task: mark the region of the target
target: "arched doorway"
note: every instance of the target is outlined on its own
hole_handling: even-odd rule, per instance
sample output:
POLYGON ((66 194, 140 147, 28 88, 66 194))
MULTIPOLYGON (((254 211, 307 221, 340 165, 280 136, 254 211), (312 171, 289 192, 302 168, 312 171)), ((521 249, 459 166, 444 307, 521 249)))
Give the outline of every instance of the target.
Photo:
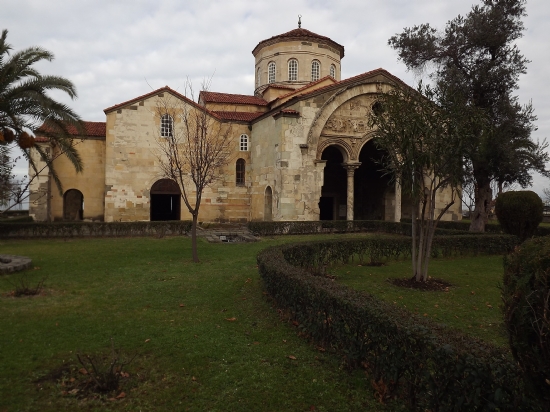
POLYGON ((362 165, 355 171, 354 182, 354 216, 356 220, 384 220, 388 217, 386 212, 387 200, 391 193, 394 189, 393 185, 390 187, 391 176, 382 171, 382 160, 384 152, 376 147, 373 141, 369 140, 362 148, 359 157, 359 161, 362 165))
POLYGON ((320 220, 335 220, 346 219, 347 180, 347 173, 342 164, 344 161, 344 157, 338 146, 329 146, 322 151, 321 160, 326 160, 326 164, 324 169, 323 186, 321 192, 321 197, 319 202, 320 214, 320 220))
POLYGON ((150 221, 157 221, 180 220, 181 204, 181 194, 180 189, 177 183, 170 179, 161 179, 154 183, 150 191, 150 200, 151 204, 150 211, 150 221))
POLYGON ((70 221, 78 221, 83 219, 84 201, 83 193, 76 189, 71 189, 66 191, 63 197, 63 219, 70 221))
POLYGON ((268 186, 265 191, 264 200, 264 221, 272 221, 272 190, 270 186, 268 186))

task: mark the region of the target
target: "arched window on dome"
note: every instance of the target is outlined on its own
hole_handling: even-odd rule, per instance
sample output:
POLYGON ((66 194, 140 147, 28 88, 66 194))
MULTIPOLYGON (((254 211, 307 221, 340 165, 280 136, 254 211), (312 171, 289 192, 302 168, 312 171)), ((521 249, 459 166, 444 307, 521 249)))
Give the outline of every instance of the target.
POLYGON ((240 158, 236 161, 236 185, 241 186, 245 185, 245 168, 246 164, 244 159, 240 158))
POLYGON ((291 81, 297 81, 298 79, 298 61, 295 59, 290 59, 288 63, 288 80, 291 81))
POLYGON ((248 151, 249 145, 249 140, 248 135, 244 134, 241 134, 240 139, 240 143, 239 147, 240 151, 248 151))
POLYGON ((334 64, 331 64, 330 69, 330 76, 335 79, 336 77, 336 68, 334 64))
POLYGON ((314 60, 312 61, 311 70, 311 80, 314 81, 319 80, 320 76, 320 62, 316 60, 314 60))
POLYGON ((164 114, 161 119, 161 124, 160 133, 161 137, 170 137, 172 136, 173 128, 173 118, 168 114, 164 114))
POLYGON ((274 83, 275 81, 275 75, 276 69, 275 62, 270 62, 268 65, 268 83, 274 83))

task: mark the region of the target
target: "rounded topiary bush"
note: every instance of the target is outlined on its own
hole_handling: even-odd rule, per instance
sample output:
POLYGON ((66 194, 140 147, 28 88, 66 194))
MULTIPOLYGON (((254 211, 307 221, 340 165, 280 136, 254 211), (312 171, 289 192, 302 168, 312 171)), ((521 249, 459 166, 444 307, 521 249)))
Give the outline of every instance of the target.
POLYGON ((502 193, 497 197, 495 207, 495 213, 500 224, 506 233, 518 236, 523 241, 530 237, 532 237, 543 218, 543 203, 540 197, 534 191, 512 191, 502 193))
POLYGON ((519 246, 516 251, 505 259, 505 268, 502 291, 504 319, 508 334, 512 353, 519 364, 524 373, 527 384, 541 401, 550 411, 550 235, 528 241, 519 246))

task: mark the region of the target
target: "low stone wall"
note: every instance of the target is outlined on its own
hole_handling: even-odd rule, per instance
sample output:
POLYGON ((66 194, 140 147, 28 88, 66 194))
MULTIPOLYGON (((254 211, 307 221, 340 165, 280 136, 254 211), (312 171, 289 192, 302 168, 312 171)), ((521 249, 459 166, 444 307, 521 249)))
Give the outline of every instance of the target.
POLYGON ((80 222, 28 223, 18 223, 0 224, 0 238, 36 238, 75 237, 117 237, 140 236, 154 236, 185 235, 191 230, 191 222, 187 221, 173 221, 159 222, 80 222))

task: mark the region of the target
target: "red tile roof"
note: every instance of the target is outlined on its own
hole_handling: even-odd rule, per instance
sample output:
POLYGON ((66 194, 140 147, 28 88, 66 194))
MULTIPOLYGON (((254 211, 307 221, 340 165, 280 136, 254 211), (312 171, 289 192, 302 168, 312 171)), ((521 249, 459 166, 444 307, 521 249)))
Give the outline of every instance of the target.
POLYGON ((340 53, 340 58, 344 58, 344 46, 337 43, 328 37, 317 34, 302 28, 298 28, 288 32, 274 36, 268 39, 260 41, 251 53, 255 56, 263 47, 283 41, 291 41, 296 40, 309 41, 322 42, 336 49, 340 53))
POLYGON ((294 94, 299 95, 301 90, 307 89, 314 85, 322 82, 325 80, 331 78, 329 79, 335 80, 333 84, 338 83, 332 76, 326 76, 316 81, 313 81, 300 88, 294 90, 288 93, 282 95, 277 98, 277 99, 281 99, 289 96, 294 94))
POLYGON ((247 104, 252 105, 267 106, 268 102, 261 98, 251 95, 230 94, 226 93, 222 93, 206 91, 201 91, 200 94, 199 101, 206 103, 216 103, 239 104, 247 104))
POLYGON ((195 107, 208 113, 214 117, 218 117, 214 113, 190 99, 186 96, 179 93, 167 86, 160 88, 155 90, 151 92, 121 103, 104 109, 105 114, 132 104, 159 94, 160 93, 166 92, 170 93, 176 97, 187 102, 189 104, 195 107))
POLYGON ((263 112, 247 112, 225 111, 212 111, 216 114, 221 118, 225 120, 236 121, 242 121, 249 122, 265 113, 263 112))
MULTIPOLYGON (((83 124, 85 133, 84 136, 87 137, 106 137, 106 122, 96 122, 84 121, 83 124)), ((48 138, 43 136, 39 136, 40 134, 45 133, 50 133, 54 131, 45 124, 42 124, 36 131, 36 136, 35 141, 40 142, 47 142, 48 138)), ((67 127, 68 133, 73 136, 81 136, 75 126, 71 125, 67 127)))

